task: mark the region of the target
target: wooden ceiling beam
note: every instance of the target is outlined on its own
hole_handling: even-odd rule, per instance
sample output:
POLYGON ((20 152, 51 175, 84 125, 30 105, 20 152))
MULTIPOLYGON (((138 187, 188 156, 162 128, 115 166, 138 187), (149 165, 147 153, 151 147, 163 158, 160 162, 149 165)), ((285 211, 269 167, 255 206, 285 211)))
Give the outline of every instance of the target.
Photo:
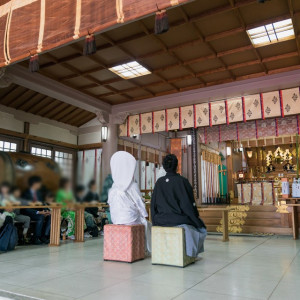
POLYGON ((81 110, 81 112, 78 112, 75 116, 68 120, 68 123, 72 125, 76 123, 77 121, 85 118, 89 115, 90 115, 91 112, 81 110))
POLYGON ((69 105, 69 106, 59 112, 55 114, 55 116, 51 117, 55 120, 58 121, 65 116, 72 112, 76 109, 76 107, 69 105))
POLYGON ((293 25, 295 34, 295 39, 298 52, 300 58, 300 45, 299 38, 297 30, 297 22, 299 22, 295 16, 293 6, 293 4, 291 0, 287 0, 290 14, 290 16, 292 20, 293 25))
POLYGON ((37 115, 42 116, 46 115, 47 113, 53 111, 51 110, 55 109, 55 107, 61 103, 60 101, 55 99, 51 98, 52 102, 51 102, 46 106, 42 109, 36 113, 37 115))
POLYGON ((34 114, 38 114, 36 113, 41 109, 45 107, 49 104, 50 104, 53 99, 47 96, 44 97, 46 98, 41 99, 41 101, 37 104, 29 108, 28 108, 26 112, 34 114))
POLYGON ((34 103, 30 106, 23 110, 26 112, 28 112, 32 111, 32 109, 39 105, 41 102, 41 105, 45 105, 44 100, 45 100, 49 97, 47 96, 46 96, 39 94, 44 97, 42 97, 42 98, 38 100, 38 103, 34 103))
POLYGON ((57 114, 60 113, 60 112, 65 110, 69 105, 69 104, 62 102, 60 104, 50 111, 43 115, 45 117, 51 119, 57 114))
POLYGON ((1 98, 0 100, 0 104, 8 106, 9 104, 10 103, 14 101, 24 94, 27 90, 25 88, 18 86, 16 86, 11 92, 7 93, 7 95, 6 96, 1 98), (13 98, 12 96, 13 94, 13 98))
POLYGON ((14 108, 20 104, 21 103, 22 105, 26 99, 27 101, 29 96, 29 98, 34 94, 36 94, 31 90, 26 90, 23 94, 13 99, 13 100, 8 103, 7 102, 7 106, 14 108), (25 100, 24 99, 25 97, 25 100))
POLYGON ((84 118, 77 121, 75 125, 75 126, 79 127, 85 124, 96 117, 96 115, 94 115, 91 113, 90 115, 84 118))
POLYGON ((79 108, 75 108, 77 109, 75 110, 71 113, 68 115, 67 115, 60 119, 60 122, 67 123, 75 117, 76 117, 84 112, 84 111, 79 108))
POLYGON ((31 103, 36 103, 36 101, 40 98, 44 96, 36 92, 35 94, 32 90, 31 92, 33 92, 33 94, 32 94, 23 101, 18 105, 14 107, 15 109, 19 110, 23 110, 23 111, 29 106, 31 106, 31 103))
MULTIPOLYGON (((202 76, 216 73, 221 72, 223 72, 229 69, 230 70, 238 69, 252 65, 260 64, 262 62, 261 61, 257 59, 245 62, 227 66, 228 67, 222 67, 215 69, 211 69, 201 72, 196 73, 196 76, 202 76)), ((298 52, 293 51, 295 52, 291 52, 266 58, 263 59, 263 62, 270 62, 288 58, 298 56, 298 52)), ((187 76, 173 78, 168 80, 168 83, 171 83, 194 78, 190 75, 185 75, 187 76)), ((156 86, 162 85, 166 83, 160 81, 156 82, 145 85, 145 86, 150 88, 156 86)), ((131 92, 137 89, 131 88, 129 89, 123 90, 123 92, 131 92)), ((106 97, 106 95, 107 94, 102 94, 101 97, 106 97)), ((199 84, 197 87, 199 88, 199 84)))
MULTIPOLYGON (((235 3, 234 0, 228 0, 231 6, 232 6, 234 10, 233 10, 243 29, 243 31, 245 31, 247 30, 247 26, 240 11, 238 7, 235 7, 235 3)), ((268 75, 268 71, 265 65, 262 61, 262 59, 258 51, 253 45, 248 35, 249 34, 247 34, 249 41, 250 42, 252 46, 252 50, 253 50, 256 56, 260 62, 260 64, 262 68, 266 75, 267 73, 268 75)))

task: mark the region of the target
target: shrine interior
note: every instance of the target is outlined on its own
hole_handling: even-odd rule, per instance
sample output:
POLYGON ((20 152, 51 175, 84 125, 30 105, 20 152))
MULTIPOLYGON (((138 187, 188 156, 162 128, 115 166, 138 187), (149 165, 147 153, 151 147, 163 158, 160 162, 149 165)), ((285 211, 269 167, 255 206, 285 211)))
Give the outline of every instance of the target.
POLYGON ((259 299, 299 299, 300 261, 299 223, 300 213, 300 0, 143 0, 135 1, 115 0, 62 0, 0 0, 0 300, 14 299, 89 300, 104 298, 115 300, 224 299, 234 300, 259 299), (139 215, 136 220, 124 221, 133 211, 139 215), (171 223, 179 216, 188 222, 171 223), (192 247, 198 253, 189 256, 192 247))

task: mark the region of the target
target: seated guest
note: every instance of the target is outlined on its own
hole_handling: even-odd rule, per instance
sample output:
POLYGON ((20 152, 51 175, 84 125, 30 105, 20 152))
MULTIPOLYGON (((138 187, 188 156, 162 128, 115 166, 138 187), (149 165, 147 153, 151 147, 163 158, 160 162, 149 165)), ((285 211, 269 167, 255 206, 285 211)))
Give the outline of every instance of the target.
MULTIPOLYGON (((74 240, 75 238, 75 212, 67 209, 67 205, 69 204, 76 203, 75 198, 71 188, 71 183, 69 179, 67 178, 62 178, 60 181, 60 188, 57 193, 56 196, 56 203, 60 203, 63 207, 61 211, 61 213, 62 217, 66 220, 68 224, 68 228, 66 234, 67 238, 70 239, 74 240)), ((92 215, 85 213, 85 220, 84 229, 88 228, 86 223, 87 223, 91 226, 95 225, 92 215)), ((91 237, 88 233, 84 236, 87 237, 91 237)))
POLYGON ((70 239, 74 240, 75 238, 75 212, 70 210, 66 209, 67 204, 74 203, 75 201, 73 193, 71 188, 71 184, 70 180, 66 178, 62 178, 60 181, 60 188, 57 193, 56 196, 56 203, 60 203, 63 207, 61 211, 61 213, 62 217, 66 220, 68 224, 68 228, 66 234, 67 238, 70 239))
POLYGON ((75 189, 75 197, 77 202, 79 203, 83 203, 84 201, 85 191, 85 187, 82 185, 77 185, 75 189))
MULTIPOLYGON (((84 215, 86 224, 87 226, 85 237, 97 237, 98 235, 98 228, 96 224, 97 223, 92 214, 87 211, 87 209, 86 207, 84 215)), ((84 199, 84 195, 85 189, 83 185, 77 185, 75 189, 75 197, 77 202, 82 203, 83 203, 84 199)))
MULTIPOLYGON (((43 232, 43 227, 50 228, 51 224, 51 218, 45 218, 49 214, 45 210, 36 208, 28 208, 20 210, 22 214, 30 217, 32 221, 36 221, 36 224, 34 238, 34 244, 38 245, 43 243, 48 244, 49 242, 49 237, 45 236, 45 232, 43 232), (44 225, 45 222, 45 227, 44 225)), ((42 185, 42 181, 41 177, 37 176, 31 176, 28 181, 29 187, 23 194, 22 198, 29 201, 29 204, 35 205, 36 204, 42 204, 43 201, 40 190, 42 185)))
POLYGON ((109 191, 111 188, 113 184, 113 180, 111 174, 108 174, 106 178, 105 179, 102 190, 100 198, 101 203, 102 202, 107 203, 108 199, 108 195, 109 191))
POLYGON ((195 257, 204 250, 203 244, 207 234, 204 222, 200 219, 194 198, 192 187, 187 179, 177 174, 178 160, 175 155, 170 154, 166 156, 163 162, 163 167, 167 173, 156 182, 152 197, 151 208, 152 222, 154 226, 164 226, 169 227, 176 226, 185 228, 186 248, 186 253, 188 256, 195 257))
MULTIPOLYGON (((3 182, 1 186, 0 202, 0 206, 24 205, 28 205, 28 201, 23 200, 20 198, 21 192, 19 188, 17 187, 13 187, 11 188, 10 184, 7 182, 3 182)), ((23 244, 28 243, 27 237, 27 233, 30 226, 30 217, 23 215, 20 213, 20 209, 12 209, 12 207, 10 207, 10 213, 9 215, 13 218, 15 222, 19 222, 23 224, 23 233, 22 237, 19 241, 19 244, 23 244)))
MULTIPOLYGON (((99 194, 97 192, 97 186, 95 180, 91 180, 88 186, 89 190, 83 200, 84 202, 91 203, 96 202, 100 202, 99 194)), ((90 207, 86 208, 86 211, 94 216, 94 218, 97 218, 98 216, 98 207, 90 207)))
MULTIPOLYGON (((20 209, 14 209, 14 213, 16 214, 14 221, 19 222, 23 224, 23 234, 21 240, 19 240, 19 244, 28 244, 29 242, 28 238, 27 237, 27 233, 29 229, 31 220, 30 217, 22 214, 21 213, 20 209)), ((10 200, 13 205, 28 205, 28 201, 25 200, 21 198, 21 190, 17 187, 15 186, 11 188, 11 191, 10 200)))
MULTIPOLYGON (((51 192, 47 192, 45 196, 45 201, 44 199, 43 205, 48 205, 48 206, 52 205, 55 201, 55 195, 51 192)), ((45 218, 46 222, 44 223, 48 224, 47 220, 50 219, 50 225, 51 225, 51 208, 44 208, 45 213, 46 211, 45 218)), ((51 227, 52 226, 49 226, 45 227, 45 236, 46 236, 50 238, 50 233, 51 227)))
POLYGON ((110 208, 111 217, 113 224, 130 225, 141 224, 145 225, 146 245, 148 252, 151 252, 151 224, 145 219, 148 215, 145 208, 145 204, 141 196, 137 183, 135 183, 133 178, 136 166, 136 160, 132 155, 124 151, 119 151, 113 155, 110 162, 113 180, 114 182, 112 187, 109 192, 108 201, 110 208))

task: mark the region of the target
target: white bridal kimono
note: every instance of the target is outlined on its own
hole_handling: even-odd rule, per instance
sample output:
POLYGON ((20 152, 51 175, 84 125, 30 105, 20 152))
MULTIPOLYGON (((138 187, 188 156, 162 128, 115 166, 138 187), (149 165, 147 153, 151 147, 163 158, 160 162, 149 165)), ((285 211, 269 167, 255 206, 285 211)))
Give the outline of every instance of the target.
POLYGON ((148 252, 151 252, 151 223, 145 219, 148 215, 145 208, 145 204, 141 196, 137 183, 134 182, 133 178, 136 165, 136 160, 132 155, 124 151, 119 151, 113 155, 110 162, 113 181, 114 181, 113 185, 109 192, 108 199, 108 203, 110 207, 111 221, 115 224, 129 225, 142 224, 145 226, 145 231, 146 245, 148 252))

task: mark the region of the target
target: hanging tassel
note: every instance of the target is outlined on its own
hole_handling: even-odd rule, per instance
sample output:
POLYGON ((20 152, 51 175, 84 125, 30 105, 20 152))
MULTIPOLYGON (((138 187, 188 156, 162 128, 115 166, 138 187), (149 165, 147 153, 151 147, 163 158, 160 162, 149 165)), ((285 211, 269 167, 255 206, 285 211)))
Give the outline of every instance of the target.
POLYGON ((35 72, 39 71, 39 59, 38 54, 34 54, 36 55, 32 55, 30 58, 29 65, 29 71, 31 72, 35 72))
POLYGON ((159 11, 156 13, 155 22, 155 34, 161 34, 166 32, 169 30, 169 26, 168 17, 166 10, 161 10, 163 11, 159 11))
POLYGON ((97 50, 95 38, 93 34, 88 34, 86 38, 83 50, 83 55, 86 55, 84 56, 95 54, 97 50))

